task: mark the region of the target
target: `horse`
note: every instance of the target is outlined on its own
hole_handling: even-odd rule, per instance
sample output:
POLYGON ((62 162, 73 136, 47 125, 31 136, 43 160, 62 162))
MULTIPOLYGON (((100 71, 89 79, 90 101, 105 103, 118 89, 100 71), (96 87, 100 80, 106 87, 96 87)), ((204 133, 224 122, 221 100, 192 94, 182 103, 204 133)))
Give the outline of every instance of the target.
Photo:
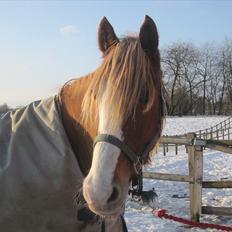
POLYGON ((162 75, 158 45, 158 31, 153 19, 146 15, 138 35, 129 35, 122 38, 117 37, 112 26, 105 17, 101 20, 98 31, 98 44, 103 56, 101 65, 93 72, 80 78, 71 80, 64 84, 58 94, 53 98, 35 102, 21 110, 9 113, 0 119, 0 133, 5 132, 4 136, 0 137, 0 143, 5 144, 2 149, 8 156, 3 156, 0 148, 0 185, 5 187, 0 189, 0 209, 0 229, 4 229, 5 232, 14 230, 21 231, 31 230, 36 231, 126 231, 126 227, 123 217, 124 208, 131 182, 136 181, 141 174, 143 165, 149 163, 152 152, 157 145, 161 134, 164 115, 164 106, 165 100, 163 89, 162 75), (80 218, 76 219, 76 209, 73 205, 75 191, 79 203, 86 209, 90 218, 77 223, 80 218), (7 118, 14 122, 1 124, 1 120, 6 122, 7 118), (16 139, 20 137, 20 143, 16 139), (20 165, 25 167, 20 169, 20 165))

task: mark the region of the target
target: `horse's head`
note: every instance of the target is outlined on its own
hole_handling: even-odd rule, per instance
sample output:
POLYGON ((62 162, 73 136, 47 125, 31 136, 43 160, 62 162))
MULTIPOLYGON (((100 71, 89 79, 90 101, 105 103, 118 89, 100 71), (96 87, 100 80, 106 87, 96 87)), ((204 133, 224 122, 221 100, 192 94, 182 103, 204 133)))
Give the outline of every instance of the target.
POLYGON ((107 216, 113 216, 118 215, 122 211, 128 192, 130 181, 136 176, 136 172, 139 167, 139 158, 145 164, 149 159, 149 152, 155 145, 161 133, 162 121, 162 111, 161 113, 162 102, 161 89, 162 85, 159 53, 158 46, 158 35, 156 25, 150 17, 146 16, 141 28, 138 36, 128 36, 122 39, 118 39, 112 27, 105 17, 100 23, 98 37, 100 50, 103 52, 103 61, 100 67, 91 76, 91 82, 85 95, 82 105, 83 120, 86 125, 97 126, 97 135, 94 148, 91 168, 83 184, 83 190, 84 196, 91 210, 100 215, 107 216))

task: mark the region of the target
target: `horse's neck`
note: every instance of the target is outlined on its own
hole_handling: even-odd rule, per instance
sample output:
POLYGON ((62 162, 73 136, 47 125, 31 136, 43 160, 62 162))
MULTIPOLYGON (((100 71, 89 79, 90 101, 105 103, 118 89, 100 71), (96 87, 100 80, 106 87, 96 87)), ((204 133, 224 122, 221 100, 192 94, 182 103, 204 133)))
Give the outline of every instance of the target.
POLYGON ((90 77, 86 77, 75 81, 72 83, 67 85, 62 89, 61 94, 61 99, 62 105, 61 107, 63 124, 72 147, 75 154, 81 170, 85 176, 87 175, 92 163, 93 139, 97 132, 84 127, 80 122, 81 112, 81 106, 83 98, 89 84, 90 77))

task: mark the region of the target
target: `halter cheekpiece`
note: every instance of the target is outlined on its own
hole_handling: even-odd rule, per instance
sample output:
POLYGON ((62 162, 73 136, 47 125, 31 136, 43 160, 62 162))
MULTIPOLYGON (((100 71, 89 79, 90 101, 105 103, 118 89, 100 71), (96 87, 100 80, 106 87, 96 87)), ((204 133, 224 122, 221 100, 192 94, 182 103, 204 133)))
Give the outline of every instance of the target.
POLYGON ((94 141, 94 148, 98 142, 105 142, 115 146, 120 149, 127 158, 133 165, 135 171, 137 175, 142 171, 142 165, 145 163, 149 152, 154 146, 158 140, 160 136, 159 134, 156 135, 145 148, 142 154, 140 155, 135 153, 128 145, 124 143, 116 137, 112 135, 106 134, 101 134, 97 135, 94 141))
POLYGON ((133 164, 136 174, 137 174, 141 171, 143 162, 143 160, 141 160, 140 156, 136 155, 134 151, 126 144, 124 143, 116 137, 112 135, 106 134, 100 134, 96 136, 94 143, 94 148, 96 144, 100 142, 105 142, 115 146, 121 150, 125 155, 129 161, 133 164))

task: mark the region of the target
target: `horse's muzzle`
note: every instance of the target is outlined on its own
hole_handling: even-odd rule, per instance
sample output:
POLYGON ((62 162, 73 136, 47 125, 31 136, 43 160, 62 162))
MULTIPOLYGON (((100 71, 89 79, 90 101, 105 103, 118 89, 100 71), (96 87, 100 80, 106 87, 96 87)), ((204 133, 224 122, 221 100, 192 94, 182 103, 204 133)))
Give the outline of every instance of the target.
POLYGON ((110 191, 105 191, 104 193, 104 188, 100 188, 102 189, 102 193, 93 188, 95 187, 91 186, 90 186, 84 182, 83 189, 83 194, 86 201, 89 207, 94 213, 104 217, 111 216, 117 216, 121 214, 122 213, 125 201, 125 197, 121 190, 120 186, 116 185, 117 184, 112 184, 111 189, 110 191))

